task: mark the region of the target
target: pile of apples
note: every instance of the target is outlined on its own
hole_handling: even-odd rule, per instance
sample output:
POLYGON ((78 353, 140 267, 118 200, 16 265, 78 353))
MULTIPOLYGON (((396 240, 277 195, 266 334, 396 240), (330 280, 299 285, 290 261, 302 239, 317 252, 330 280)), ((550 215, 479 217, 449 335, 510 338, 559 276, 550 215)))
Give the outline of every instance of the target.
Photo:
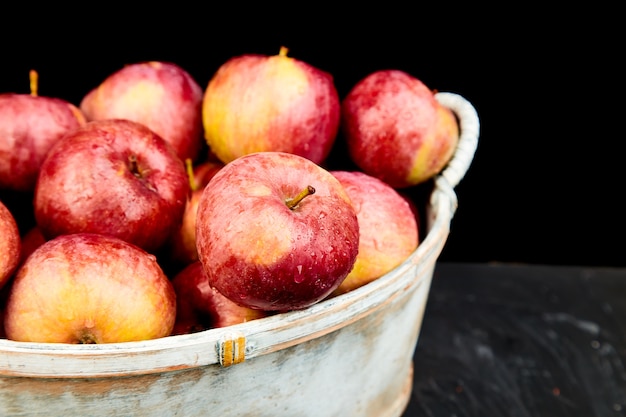
POLYGON ((67 343, 106 343, 146 340, 236 324, 277 313, 308 307, 322 300, 351 291, 374 280, 395 268, 416 249, 420 241, 418 208, 403 191, 424 184, 444 168, 456 149, 460 133, 455 115, 436 100, 433 92, 415 77, 400 70, 379 70, 358 81, 344 98, 339 97, 331 74, 290 56, 284 47, 275 55, 246 54, 229 59, 217 70, 204 90, 184 69, 173 63, 153 61, 129 64, 107 77, 77 104, 37 94, 37 72, 31 72, 31 93, 0 93, 0 337, 17 341, 67 343), (356 170, 336 170, 326 165, 331 150, 341 139, 356 170), (19 220, 32 217, 34 225, 19 220))

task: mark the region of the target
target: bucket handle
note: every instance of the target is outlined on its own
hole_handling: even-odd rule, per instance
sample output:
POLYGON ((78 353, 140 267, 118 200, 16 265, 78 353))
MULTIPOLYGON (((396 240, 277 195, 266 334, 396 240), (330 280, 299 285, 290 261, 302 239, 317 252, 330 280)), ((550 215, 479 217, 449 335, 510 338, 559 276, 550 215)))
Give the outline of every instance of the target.
POLYGON ((454 112, 459 121, 460 136, 456 151, 444 170, 439 175, 444 178, 452 188, 457 186, 468 170, 470 166, 477 148, 480 126, 478 115, 476 110, 470 102, 460 95, 448 92, 440 92, 435 95, 436 100, 454 112))

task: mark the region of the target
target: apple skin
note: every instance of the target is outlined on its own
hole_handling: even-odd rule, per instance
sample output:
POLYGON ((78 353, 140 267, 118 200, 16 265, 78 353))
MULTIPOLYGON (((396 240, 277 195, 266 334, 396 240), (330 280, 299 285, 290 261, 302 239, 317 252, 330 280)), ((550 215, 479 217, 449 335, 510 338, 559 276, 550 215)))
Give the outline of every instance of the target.
POLYGON ((197 246, 199 258, 203 265, 211 286, 236 303, 250 308, 268 311, 285 311, 305 308, 328 296, 348 274, 353 266, 358 252, 359 228, 355 211, 344 188, 331 173, 306 158, 294 154, 268 151, 245 155, 225 165, 213 178, 202 194, 197 211, 197 246), (286 203, 311 185, 315 190, 291 210, 286 203))
POLYGON ((408 73, 398 70, 379 70, 370 74, 356 83, 342 101, 342 113, 341 128, 345 138, 349 154, 354 163, 364 172, 380 179, 396 188, 405 188, 425 182, 441 171, 450 160, 458 144, 459 134, 458 122, 453 112, 439 103, 434 94, 423 82, 408 73))
POLYGON ((331 75, 303 61, 288 57, 286 48, 282 48, 278 55, 247 54, 231 58, 220 66, 209 82, 204 94, 202 112, 205 138, 210 148, 220 160, 226 163, 246 154, 263 151, 277 151, 297 154, 320 164, 327 158, 338 133, 340 117, 340 100, 331 75))
POLYGON ((188 72, 174 63, 157 61, 135 63, 127 65, 105 78, 99 85, 84 96, 80 104, 80 108, 89 120, 97 120, 123 118, 144 124, 171 144, 181 159, 197 160, 204 144, 202 134, 202 100, 204 92, 200 86, 188 72))
POLYGON ((198 257, 196 243, 196 227, 197 207, 204 188, 208 184, 210 180, 224 165, 223 163, 209 160, 201 163, 192 168, 192 176, 190 180, 191 193, 186 203, 185 209, 180 227, 172 234, 167 243, 167 249, 165 252, 165 256, 176 265, 185 266, 193 262, 198 261, 198 257))
POLYGON ((20 266, 27 259, 34 250, 43 244, 46 240, 41 231, 40 228, 35 225, 28 230, 21 238, 21 245, 20 266))
POLYGON ((174 326, 176 311, 176 296, 173 286, 158 264, 155 257, 136 246, 116 238, 99 234, 80 233, 60 236, 48 241, 37 248, 17 271, 9 293, 4 316, 4 328, 8 339, 27 342, 84 344, 125 342, 154 339, 170 335, 174 326))
POLYGON ((9 282, 9 284, 2 287, 0 287, 0 339, 6 339, 6 333, 4 329, 4 315, 6 303, 11 286, 9 282))
POLYGON ((88 122, 85 126, 71 132, 51 148, 41 167, 34 197, 34 207, 36 223, 47 240, 60 235, 82 232, 101 233, 120 238, 153 253, 163 245, 176 228, 180 227, 187 197, 190 191, 188 179, 184 164, 169 143, 145 126, 122 118, 88 122))
POLYGON ((17 223, 11 212, 4 203, 0 200, 0 289, 8 282, 19 265, 22 247, 20 233, 17 223))
POLYGON ((0 189, 8 189, 25 192, 30 192, 34 190, 40 166, 46 154, 52 145, 68 132, 86 123, 85 117, 76 106, 60 98, 48 97, 27 94, 5 93, 0 95, 0 189))
POLYGON ((259 310, 251 309, 237 304, 224 296, 218 291, 210 286, 202 265, 198 260, 191 263, 174 276, 172 281, 177 297, 177 309, 176 320, 172 334, 187 334, 209 329, 229 326, 268 316, 269 313, 259 310))
POLYGON ((419 230, 414 205, 403 195, 386 183, 365 173, 357 171, 330 171, 344 187, 350 198, 356 211, 360 231, 359 250, 353 269, 334 292, 340 294, 353 290, 374 280, 389 272, 407 259, 410 254, 414 252, 419 243, 419 230))

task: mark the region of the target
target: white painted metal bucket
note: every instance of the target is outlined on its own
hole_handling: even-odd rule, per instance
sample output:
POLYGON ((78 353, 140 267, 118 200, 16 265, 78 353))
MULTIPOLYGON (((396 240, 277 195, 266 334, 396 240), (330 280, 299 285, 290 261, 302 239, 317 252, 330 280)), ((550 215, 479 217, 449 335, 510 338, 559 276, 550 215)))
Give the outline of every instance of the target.
POLYGON ((427 207, 426 237, 415 252, 399 267, 375 281, 351 292, 323 301, 304 310, 280 314, 229 327, 141 342, 95 345, 76 345, 29 343, 0 340, 0 416, 219 416, 290 417, 371 416, 375 417, 400 416, 408 403, 412 387, 412 359, 418 338, 435 264, 448 236, 450 224, 457 206, 454 189, 469 167, 478 142, 479 120, 474 107, 461 96, 451 93, 438 93, 436 98, 456 113, 460 122, 461 140, 453 159, 437 179, 427 207))

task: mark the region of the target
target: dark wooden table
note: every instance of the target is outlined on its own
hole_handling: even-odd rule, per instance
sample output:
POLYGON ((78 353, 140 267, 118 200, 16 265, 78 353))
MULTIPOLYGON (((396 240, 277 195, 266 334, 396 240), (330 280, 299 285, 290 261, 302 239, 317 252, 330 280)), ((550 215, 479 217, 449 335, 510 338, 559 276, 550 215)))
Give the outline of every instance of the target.
POLYGON ((403 416, 436 417, 507 417, 567 416, 606 417, 626 416, 626 268, 612 268, 524 265, 439 263, 436 267, 423 324, 414 357, 415 375, 411 400, 403 416))

